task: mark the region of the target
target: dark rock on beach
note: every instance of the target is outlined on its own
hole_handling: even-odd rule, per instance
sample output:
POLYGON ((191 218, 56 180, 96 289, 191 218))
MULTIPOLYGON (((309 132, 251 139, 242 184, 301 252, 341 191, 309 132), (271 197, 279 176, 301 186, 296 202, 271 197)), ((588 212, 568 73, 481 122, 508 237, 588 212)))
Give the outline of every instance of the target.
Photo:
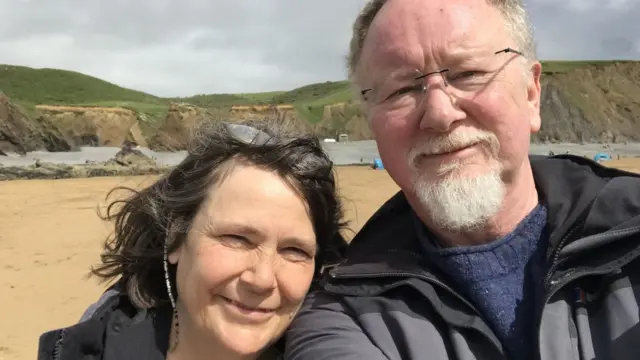
POLYGON ((55 179, 118 176, 152 175, 166 173, 170 168, 166 167, 158 166, 154 160, 148 157, 138 150, 130 147, 124 147, 113 158, 105 162, 87 162, 86 164, 78 165, 57 164, 35 161, 34 164, 27 166, 11 166, 5 167, 0 165, 0 181, 26 179, 55 179))

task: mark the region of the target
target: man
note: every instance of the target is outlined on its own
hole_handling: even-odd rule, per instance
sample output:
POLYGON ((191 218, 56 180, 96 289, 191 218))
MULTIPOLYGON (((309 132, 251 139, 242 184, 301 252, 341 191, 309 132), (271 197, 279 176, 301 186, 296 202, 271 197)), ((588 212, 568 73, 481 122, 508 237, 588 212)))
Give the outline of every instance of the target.
POLYGON ((372 0, 355 22, 349 61, 351 79, 360 92, 363 105, 387 171, 401 189, 365 225, 352 242, 345 261, 327 272, 321 291, 311 294, 288 333, 286 358, 295 360, 344 359, 428 359, 432 360, 513 359, 574 360, 637 359, 640 340, 639 306, 640 292, 640 180, 636 175, 609 169, 582 158, 566 155, 542 158, 528 156, 530 135, 540 129, 540 63, 536 61, 530 24, 520 0, 372 0))

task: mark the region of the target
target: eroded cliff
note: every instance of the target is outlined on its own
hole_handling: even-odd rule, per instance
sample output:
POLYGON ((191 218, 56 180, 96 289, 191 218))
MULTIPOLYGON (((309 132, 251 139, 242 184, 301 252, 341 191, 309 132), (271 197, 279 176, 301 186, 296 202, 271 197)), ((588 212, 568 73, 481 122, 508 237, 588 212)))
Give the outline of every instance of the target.
MULTIPOLYGON (((254 105, 248 97, 234 96, 243 102, 239 104, 216 103, 214 95, 203 95, 199 106, 190 105, 187 97, 183 102, 166 99, 166 105, 151 104, 159 111, 151 120, 141 111, 123 107, 39 105, 27 113, 0 94, 0 152, 22 153, 35 150, 64 151, 80 146, 118 146, 130 142, 162 151, 185 150, 193 127, 203 121, 237 121, 247 119, 264 119, 282 121, 301 131, 314 131, 318 136, 336 138, 341 134, 347 134, 350 140, 371 140, 371 131, 359 107, 351 99, 345 84, 339 82, 310 85, 277 95, 270 100, 265 94, 257 94, 254 105)), ((633 141, 640 141, 640 62, 609 61, 609 62, 556 63, 555 67, 543 65, 541 106, 542 130, 532 138, 534 142, 611 143, 633 141)))

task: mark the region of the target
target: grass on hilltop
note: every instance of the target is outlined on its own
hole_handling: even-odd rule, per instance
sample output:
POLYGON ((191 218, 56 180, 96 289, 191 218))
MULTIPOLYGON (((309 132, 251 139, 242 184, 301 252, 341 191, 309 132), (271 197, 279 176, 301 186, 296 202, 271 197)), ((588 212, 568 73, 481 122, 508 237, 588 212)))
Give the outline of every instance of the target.
POLYGON ((595 60, 573 61, 549 60, 545 61, 541 61, 543 73, 549 74, 558 73, 565 73, 576 69, 593 66, 600 67, 617 63, 628 63, 637 62, 639 61, 627 60, 595 60))
MULTIPOLYGON (((124 107, 142 114, 141 118, 147 119, 152 122, 163 117, 170 101, 180 101, 206 108, 223 108, 235 105, 272 104, 293 104, 298 113, 310 123, 316 123, 322 120, 324 106, 352 101, 353 94, 348 81, 331 81, 306 85, 289 91, 277 91, 258 93, 220 94, 204 94, 179 98, 164 98, 125 88, 91 76, 71 71, 52 69, 36 69, 20 66, 0 65, 0 91, 7 95, 29 113, 37 104, 58 105, 124 107)), ((543 61, 543 72, 547 74, 561 73, 588 66, 601 66, 623 61, 543 61)))
POLYGON ((158 104, 165 103, 164 99, 142 92, 124 88, 97 78, 76 72, 56 69, 36 69, 20 66, 0 65, 0 90, 10 97, 37 104, 73 104, 110 101, 125 101, 141 103, 154 103, 158 104))
POLYGON ((0 91, 4 93, 23 109, 29 115, 33 115, 35 111, 33 106, 42 104, 53 105, 86 106, 121 107, 133 110, 140 114, 142 119, 149 119, 153 120, 164 117, 167 109, 168 100, 142 92, 125 88, 91 76, 76 72, 56 69, 35 69, 22 66, 0 65, 0 91))

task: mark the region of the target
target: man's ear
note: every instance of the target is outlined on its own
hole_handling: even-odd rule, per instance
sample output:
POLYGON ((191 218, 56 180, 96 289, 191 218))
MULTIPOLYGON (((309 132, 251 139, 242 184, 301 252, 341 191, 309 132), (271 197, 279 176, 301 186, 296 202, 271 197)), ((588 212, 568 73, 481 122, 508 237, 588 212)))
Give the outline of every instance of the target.
POLYGON ((541 87, 540 80, 542 72, 542 65, 536 61, 531 66, 530 70, 531 74, 529 80, 527 88, 527 99, 530 110, 530 125, 531 133, 535 133, 539 131, 541 126, 540 106, 541 96, 541 87))

